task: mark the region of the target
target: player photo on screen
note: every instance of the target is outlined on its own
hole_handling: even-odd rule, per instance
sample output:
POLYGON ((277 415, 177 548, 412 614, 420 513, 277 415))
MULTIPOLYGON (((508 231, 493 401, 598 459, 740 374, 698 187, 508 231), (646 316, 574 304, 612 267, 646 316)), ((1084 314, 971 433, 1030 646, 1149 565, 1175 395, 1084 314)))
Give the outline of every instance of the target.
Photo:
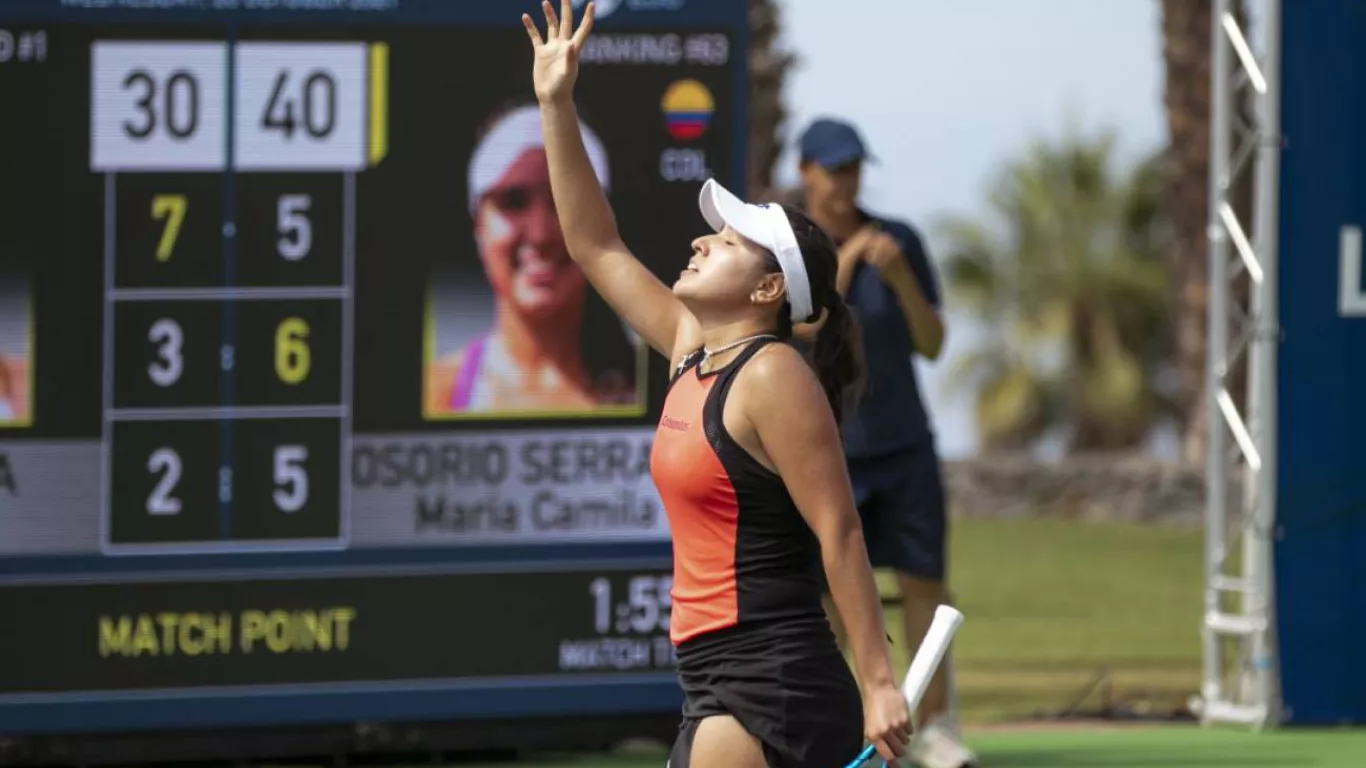
POLYGON ((28 282, 20 275, 0 273, 0 428, 29 426, 31 420, 32 404, 30 362, 31 358, 32 319, 28 282))
MULTIPOLYGON (((362 432, 473 432, 502 425, 651 427, 668 382, 668 363, 629 331, 569 257, 549 181, 539 111, 527 72, 529 52, 524 28, 492 30, 401 30, 387 36, 390 55, 384 152, 355 178, 355 308, 354 428, 362 432)), ((696 204, 703 181, 714 176, 733 181, 739 170, 733 71, 724 57, 690 62, 682 54, 718 38, 717 32, 648 32, 680 60, 655 64, 600 55, 590 64, 595 74, 575 96, 580 131, 593 171, 612 204, 622 241, 648 270, 671 286, 690 256, 692 240, 708 230, 696 204)))
MULTIPOLYGON (((558 221, 541 134, 541 117, 534 102, 513 102, 496 109, 476 132, 468 164, 459 214, 469 217, 474 239, 434 258, 427 299, 424 413, 428 419, 569 416, 578 414, 638 416, 645 409, 645 347, 610 311, 569 256, 558 221)), ((582 133, 595 173, 610 196, 612 188, 610 154, 598 134, 584 121, 582 133)))

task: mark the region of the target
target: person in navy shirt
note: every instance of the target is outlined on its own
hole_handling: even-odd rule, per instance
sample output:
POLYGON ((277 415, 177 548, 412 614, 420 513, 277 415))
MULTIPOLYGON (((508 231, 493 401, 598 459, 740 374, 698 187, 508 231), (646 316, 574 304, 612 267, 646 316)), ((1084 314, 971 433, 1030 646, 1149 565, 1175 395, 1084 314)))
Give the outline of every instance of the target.
MULTIPOLYGON (((857 129, 845 121, 823 117, 809 125, 799 138, 801 191, 805 211, 839 246, 838 288, 860 322, 867 372, 863 396, 843 424, 844 449, 873 567, 895 570, 903 600, 907 642, 918 643, 928 629, 937 605, 950 602, 945 582, 947 519, 941 470, 930 419, 922 399, 913 358, 939 359, 945 337, 937 276, 918 232, 908 223, 871 214, 858 204, 862 167, 871 158, 857 129)), ((910 755, 927 768, 958 768, 975 764, 977 758, 963 746, 950 710, 951 686, 950 660, 946 657, 927 690, 916 717, 919 726, 910 755)), ((828 609, 838 632, 838 616, 828 609)))

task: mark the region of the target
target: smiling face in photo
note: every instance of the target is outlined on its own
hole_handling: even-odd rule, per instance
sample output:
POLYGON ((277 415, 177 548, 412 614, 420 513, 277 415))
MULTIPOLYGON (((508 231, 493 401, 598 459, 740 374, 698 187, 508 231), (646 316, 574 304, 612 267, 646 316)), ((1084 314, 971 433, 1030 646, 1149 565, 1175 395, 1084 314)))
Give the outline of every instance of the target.
POLYGON ((553 317, 582 303, 586 279, 570 258, 563 240, 551 191, 544 149, 533 149, 523 153, 480 200, 475 213, 475 234, 486 273, 496 296, 513 307, 519 313, 534 319, 553 317))

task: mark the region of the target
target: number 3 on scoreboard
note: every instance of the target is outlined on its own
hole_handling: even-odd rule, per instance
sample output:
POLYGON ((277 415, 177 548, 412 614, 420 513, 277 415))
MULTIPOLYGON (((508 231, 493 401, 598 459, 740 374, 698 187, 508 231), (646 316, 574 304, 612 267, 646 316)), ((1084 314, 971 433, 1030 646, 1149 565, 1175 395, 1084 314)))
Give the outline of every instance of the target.
POLYGON ((168 318, 160 318, 149 328, 148 339, 158 346, 158 360, 148 365, 148 373, 151 380, 160 387, 169 387, 179 380, 184 368, 182 352, 184 337, 181 327, 175 320, 168 318))
POLYGON ((277 328, 275 336, 275 370, 280 381, 289 385, 297 385, 308 378, 311 360, 310 350, 307 340, 310 330, 306 321, 297 317, 290 317, 282 321, 277 328))

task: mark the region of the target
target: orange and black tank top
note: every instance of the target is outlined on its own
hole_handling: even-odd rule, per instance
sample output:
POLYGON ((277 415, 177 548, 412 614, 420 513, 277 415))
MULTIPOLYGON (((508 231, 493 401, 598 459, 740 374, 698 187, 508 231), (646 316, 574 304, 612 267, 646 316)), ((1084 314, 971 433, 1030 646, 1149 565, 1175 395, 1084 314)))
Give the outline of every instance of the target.
POLYGON ((754 459, 725 429, 722 417, 729 390, 742 366, 770 340, 762 339, 749 344, 732 362, 710 373, 699 372, 700 349, 678 366, 670 383, 652 449, 651 472, 672 528, 674 568, 670 632, 674 645, 721 630, 740 631, 793 621, 824 620, 818 571, 820 565, 819 542, 798 511, 781 478, 754 459))

